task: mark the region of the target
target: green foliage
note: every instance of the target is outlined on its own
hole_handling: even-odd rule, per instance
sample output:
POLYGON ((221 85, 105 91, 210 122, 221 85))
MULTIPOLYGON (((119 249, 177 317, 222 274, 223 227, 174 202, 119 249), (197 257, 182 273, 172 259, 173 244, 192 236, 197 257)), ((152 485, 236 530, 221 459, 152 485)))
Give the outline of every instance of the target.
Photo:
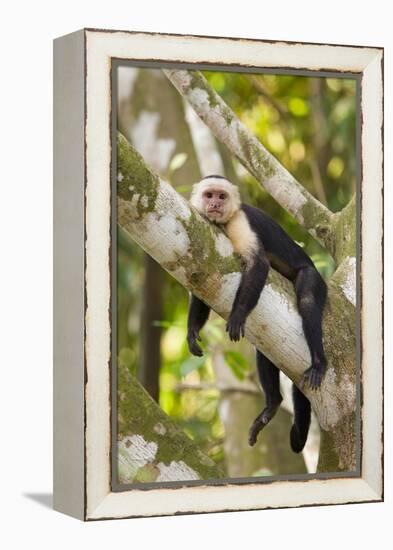
POLYGON ((203 357, 198 357, 192 356, 187 359, 181 363, 180 368, 180 372, 181 376, 185 377, 186 376, 190 373, 199 369, 203 367, 205 363, 206 359, 203 357))
POLYGON ((224 351, 224 357, 227 364, 230 368, 235 376, 240 380, 244 380, 249 371, 248 361, 246 359, 240 352, 234 351, 224 351))

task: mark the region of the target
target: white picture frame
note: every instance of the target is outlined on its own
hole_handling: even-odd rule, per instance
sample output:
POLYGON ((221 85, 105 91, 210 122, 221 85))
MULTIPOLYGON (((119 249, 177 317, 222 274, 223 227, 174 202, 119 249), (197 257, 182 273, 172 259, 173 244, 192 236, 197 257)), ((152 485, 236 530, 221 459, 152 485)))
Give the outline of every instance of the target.
POLYGON ((83 520, 90 520, 240 510, 381 501, 383 497, 383 186, 383 52, 381 48, 281 42, 84 29, 54 41, 55 229, 54 486, 54 509, 83 520), (123 60, 237 66, 322 73, 337 72, 357 74, 360 80, 360 151, 362 171, 360 194, 361 283, 359 313, 364 321, 361 325, 361 430, 360 469, 359 476, 276 481, 210 485, 201 481, 199 485, 113 491, 111 487, 111 324, 110 320, 111 296, 110 263, 111 225, 111 68, 113 60, 123 60))

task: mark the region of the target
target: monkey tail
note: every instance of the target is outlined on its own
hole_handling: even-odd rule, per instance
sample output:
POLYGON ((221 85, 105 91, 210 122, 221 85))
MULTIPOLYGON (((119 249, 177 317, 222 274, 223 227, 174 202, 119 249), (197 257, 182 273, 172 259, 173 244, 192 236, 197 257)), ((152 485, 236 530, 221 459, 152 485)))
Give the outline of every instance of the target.
POLYGON ((311 417, 311 408, 309 400, 305 396, 294 384, 292 387, 292 392, 294 407, 294 422, 291 429, 290 436, 290 444, 293 452, 300 453, 304 447, 307 439, 311 417))

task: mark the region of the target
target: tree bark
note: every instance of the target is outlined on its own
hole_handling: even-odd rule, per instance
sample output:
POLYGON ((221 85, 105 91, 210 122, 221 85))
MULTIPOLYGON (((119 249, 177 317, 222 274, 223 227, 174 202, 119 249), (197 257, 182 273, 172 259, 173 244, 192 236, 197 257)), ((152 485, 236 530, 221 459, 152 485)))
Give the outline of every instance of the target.
POLYGON ((223 477, 223 473, 210 457, 204 454, 183 431, 178 428, 173 422, 152 399, 125 366, 118 366, 118 373, 118 478, 119 483, 147 483, 165 481, 203 480, 223 477))
MULTIPOLYGON (((224 318, 228 317, 241 275, 241 262, 234 254, 231 243, 222 231, 205 220, 169 185, 149 170, 140 156, 127 142, 123 136, 118 137, 118 222, 138 244, 181 283, 224 318)), ((348 238, 346 252, 348 270, 338 271, 329 284, 329 294, 323 322, 325 348, 329 366, 319 391, 312 391, 307 387, 304 392, 310 400, 324 435, 319 466, 320 471, 353 471, 356 466, 356 441, 355 418, 356 394, 355 335, 355 307, 350 298, 353 282, 349 273, 353 273, 353 263, 348 251, 354 239, 348 238)), ((295 384, 299 384, 302 374, 310 365, 310 356, 304 337, 292 286, 287 280, 271 270, 264 290, 256 307, 246 322, 246 337, 273 361, 295 384)), ((355 210, 348 209, 340 224, 338 217, 331 231, 343 231, 343 226, 350 227, 350 212, 355 210)))

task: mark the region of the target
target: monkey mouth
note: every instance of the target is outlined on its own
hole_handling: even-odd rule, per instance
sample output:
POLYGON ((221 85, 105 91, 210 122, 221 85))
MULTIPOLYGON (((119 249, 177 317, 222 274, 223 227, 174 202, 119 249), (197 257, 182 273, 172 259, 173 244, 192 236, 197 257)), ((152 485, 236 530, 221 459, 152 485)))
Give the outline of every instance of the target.
POLYGON ((208 214, 217 214, 222 215, 222 211, 218 209, 209 209, 208 212, 208 214))

